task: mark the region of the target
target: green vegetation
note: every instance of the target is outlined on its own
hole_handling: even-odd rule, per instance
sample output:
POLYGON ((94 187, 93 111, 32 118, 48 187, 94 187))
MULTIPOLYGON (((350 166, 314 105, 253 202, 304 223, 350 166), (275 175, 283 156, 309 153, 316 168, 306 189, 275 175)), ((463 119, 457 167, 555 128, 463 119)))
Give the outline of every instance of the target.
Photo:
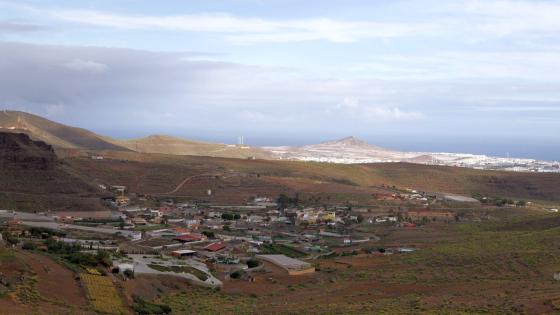
POLYGON ((234 279, 238 279, 242 278, 242 277, 245 273, 245 271, 241 270, 237 270, 233 272, 230 275, 231 278, 234 279))
POLYGON ((12 236, 10 233, 6 232, 2 233, 2 238, 9 244, 18 244, 19 241, 17 237, 12 236))
POLYGON ((32 242, 27 241, 23 243, 22 248, 22 249, 27 250, 35 250, 36 248, 36 244, 33 242, 32 242))
POLYGON ((202 281, 204 281, 208 279, 208 275, 202 271, 192 267, 188 266, 167 266, 155 264, 149 264, 148 266, 153 269, 158 271, 165 272, 186 273, 192 274, 202 281))
POLYGON ((58 256, 67 262, 75 265, 86 266, 95 266, 99 265, 106 266, 110 266, 111 264, 110 254, 106 251, 100 250, 95 254, 85 253, 81 252, 81 248, 80 244, 72 243, 71 244, 62 242, 50 238, 45 241, 45 245, 47 246, 47 252, 58 256))
POLYGON ((167 305, 163 304, 159 304, 147 301, 138 296, 133 296, 134 303, 132 307, 136 314, 146 315, 153 314, 170 314, 173 310, 167 305))
POLYGON ((28 231, 31 235, 32 237, 36 238, 40 238, 47 239, 47 238, 55 236, 59 237, 63 237, 67 234, 65 232, 51 229, 47 228, 37 227, 31 227, 28 231))
POLYGON ((276 200, 278 205, 280 209, 284 209, 290 207, 298 207, 300 203, 300 201, 299 194, 296 193, 294 197, 290 197, 284 194, 280 194, 276 200))
POLYGON ((187 291, 172 295, 166 296, 162 299, 158 301, 170 306, 174 314, 192 314, 205 315, 224 314, 243 315, 258 314, 258 310, 255 305, 256 299, 239 295, 228 295, 224 293, 210 289, 198 288, 193 287, 187 291))
POLYGON ((264 254, 281 254, 294 258, 299 258, 307 256, 307 254, 299 250, 284 244, 264 244, 262 247, 262 251, 260 251, 264 254))
POLYGON ((204 231, 201 233, 207 237, 207 238, 211 239, 215 238, 215 233, 212 231, 204 231))
POLYGON ((254 259, 249 259, 247 262, 248 269, 249 268, 254 268, 259 266, 260 264, 260 263, 258 260, 254 259))
POLYGON ((240 214, 236 213, 223 213, 221 216, 222 219, 224 220, 228 220, 230 221, 235 220, 239 220, 241 218, 240 214))

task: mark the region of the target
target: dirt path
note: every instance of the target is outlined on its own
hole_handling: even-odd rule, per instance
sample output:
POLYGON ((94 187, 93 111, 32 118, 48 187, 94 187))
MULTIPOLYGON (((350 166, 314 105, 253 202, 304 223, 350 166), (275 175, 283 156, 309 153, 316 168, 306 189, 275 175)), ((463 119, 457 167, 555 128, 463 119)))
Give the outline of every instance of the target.
POLYGON ((168 195, 173 194, 177 192, 188 182, 196 178, 203 177, 207 177, 224 175, 221 173, 203 173, 205 174, 201 174, 189 176, 184 179, 176 188, 171 191, 162 194, 164 195, 168 195))

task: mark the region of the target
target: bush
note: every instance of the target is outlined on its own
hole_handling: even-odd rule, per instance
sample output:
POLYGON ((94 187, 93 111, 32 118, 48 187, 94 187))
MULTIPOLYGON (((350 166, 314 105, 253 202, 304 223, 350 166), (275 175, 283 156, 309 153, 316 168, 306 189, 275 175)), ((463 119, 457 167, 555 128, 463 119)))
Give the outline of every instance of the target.
POLYGON ((36 244, 32 242, 25 242, 24 244, 23 242, 22 249, 27 250, 35 250, 36 248, 36 244))
POLYGON ((215 238, 215 233, 212 231, 203 231, 202 234, 206 236, 208 238, 215 238))
POLYGON ((230 275, 231 278, 234 279, 239 279, 243 276, 244 272, 243 270, 239 270, 232 272, 230 275))
POLYGON ((47 249, 48 253, 60 255, 64 259, 69 262, 78 265, 90 266, 94 267, 100 265, 107 267, 111 266, 112 264, 111 258, 109 252, 101 250, 97 252, 97 254, 84 253, 80 252, 82 248, 80 244, 76 243, 67 243, 56 241, 52 238, 48 238, 45 242, 47 249))
POLYGON ((260 264, 258 260, 254 259, 249 259, 247 262, 248 269, 249 268, 254 268, 259 266, 260 264))
POLYGON ((17 244, 19 242, 18 238, 17 238, 13 236, 7 232, 4 232, 2 235, 4 240, 10 244, 17 244))
POLYGON ((133 309, 136 314, 169 314, 173 311, 168 305, 162 304, 158 304, 147 301, 138 296, 133 296, 134 304, 133 309))

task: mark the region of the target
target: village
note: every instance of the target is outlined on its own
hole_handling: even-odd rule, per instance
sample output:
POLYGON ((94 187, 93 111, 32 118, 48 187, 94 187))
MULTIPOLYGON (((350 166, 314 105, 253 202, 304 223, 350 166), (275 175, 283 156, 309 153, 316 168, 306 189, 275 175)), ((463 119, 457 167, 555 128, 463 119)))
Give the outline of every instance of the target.
POLYGON ((379 246, 380 237, 376 233, 386 234, 393 230, 408 230, 421 229, 430 224, 451 224, 458 221, 484 219, 480 211, 459 211, 465 207, 476 209, 481 205, 478 200, 468 197, 425 193, 411 189, 399 190, 370 196, 377 206, 337 205, 304 205, 296 197, 281 195, 274 198, 262 196, 255 197, 244 206, 217 205, 206 202, 178 202, 172 198, 159 199, 159 205, 148 207, 141 206, 149 197, 128 192, 125 186, 109 186, 114 195, 102 200, 113 209, 111 217, 96 218, 64 216, 48 213, 25 213, 9 210, 0 210, 0 217, 7 237, 11 239, 12 246, 43 249, 49 251, 44 239, 62 243, 86 253, 108 252, 111 262, 104 270, 93 271, 104 273, 108 271, 127 277, 140 274, 166 274, 183 278, 191 284, 214 288, 222 287, 224 281, 254 281, 254 274, 272 266, 282 269, 288 275, 295 276, 314 272, 316 259, 341 255, 355 255, 360 252, 381 255, 401 254, 419 250, 413 245, 404 243, 389 247, 379 246))

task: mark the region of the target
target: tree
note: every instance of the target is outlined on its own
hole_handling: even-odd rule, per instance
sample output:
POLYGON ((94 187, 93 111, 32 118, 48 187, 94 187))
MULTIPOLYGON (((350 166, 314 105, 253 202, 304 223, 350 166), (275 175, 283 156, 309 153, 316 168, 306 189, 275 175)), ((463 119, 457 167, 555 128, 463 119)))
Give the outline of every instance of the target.
POLYGON ((290 199, 287 195, 283 194, 280 194, 277 199, 277 202, 280 209, 286 209, 289 205, 289 199, 290 199))
POLYGON ((11 245, 17 244, 20 241, 15 237, 10 234, 11 233, 5 232, 4 232, 2 236, 4 237, 2 238, 11 245))
POLYGON ((357 217, 357 222, 359 223, 363 222, 364 218, 361 214, 358 214, 357 217))
POLYGON ((243 270, 237 270, 233 272, 230 275, 231 278, 234 279, 239 279, 243 276, 244 272, 243 270))
POLYGON ((36 244, 32 242, 24 242, 22 246, 22 249, 27 250, 35 250, 36 248, 36 244))
POLYGON ((202 234, 209 238, 215 238, 215 233, 212 231, 203 231, 202 234))
POLYGON ((112 263, 111 257, 109 253, 110 252, 108 252, 104 250, 98 250, 96 257, 99 263, 107 267, 111 265, 112 263))
POLYGON ((260 265, 258 264, 260 264, 258 260, 254 259, 249 259, 247 262, 248 269, 249 268, 254 268, 258 266, 260 265))

